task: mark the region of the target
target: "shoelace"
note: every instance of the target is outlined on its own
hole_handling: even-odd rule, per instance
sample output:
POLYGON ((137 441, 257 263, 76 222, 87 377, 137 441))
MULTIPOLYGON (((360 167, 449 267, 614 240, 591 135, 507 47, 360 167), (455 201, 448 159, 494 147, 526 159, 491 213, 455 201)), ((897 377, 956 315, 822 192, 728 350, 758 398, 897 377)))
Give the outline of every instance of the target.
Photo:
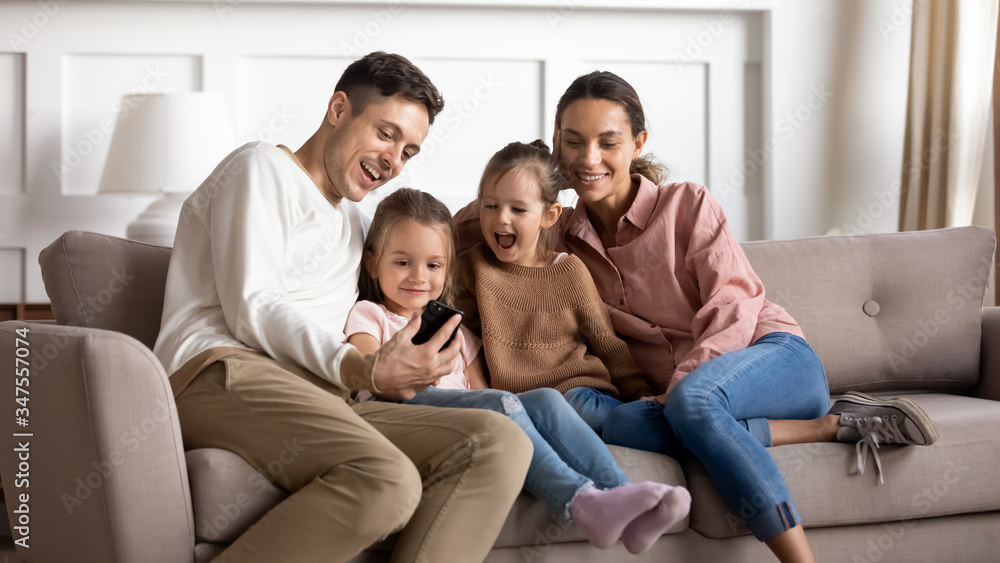
POLYGON ((875 460, 880 484, 884 484, 883 471, 878 451, 880 439, 885 443, 908 443, 898 426, 898 422, 895 417, 887 418, 874 416, 861 418, 849 417, 857 423, 856 428, 862 438, 856 443, 857 463, 857 473, 863 474, 869 450, 875 460))

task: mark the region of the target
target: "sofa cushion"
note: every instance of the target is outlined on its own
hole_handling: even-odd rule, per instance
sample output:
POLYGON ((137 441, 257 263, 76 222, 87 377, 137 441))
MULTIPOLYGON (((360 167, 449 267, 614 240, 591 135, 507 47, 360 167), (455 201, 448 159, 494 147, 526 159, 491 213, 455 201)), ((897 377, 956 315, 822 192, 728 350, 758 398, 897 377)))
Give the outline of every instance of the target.
POLYGON ((185 452, 190 483, 196 536, 199 540, 226 544, 231 543, 269 510, 288 497, 288 493, 275 485, 238 455, 230 451, 216 448, 200 448, 185 452))
MULTIPOLYGON (((527 561, 533 560, 532 555, 542 555, 550 544, 582 541, 586 541, 584 534, 578 527, 565 525, 545 504, 538 501, 528 493, 522 493, 515 502, 495 543, 495 547, 522 546, 522 553, 527 561)), ((681 486, 685 485, 684 475, 679 464, 674 460, 663 455, 616 446, 608 446, 620 467, 624 470, 632 483, 647 480, 681 486)), ((666 533, 679 533, 688 528, 688 521, 685 517, 666 533)))
POLYGON ((979 226, 928 231, 749 243, 742 246, 754 269, 764 283, 768 299, 788 309, 823 362, 832 393, 849 390, 942 391, 966 392, 978 380, 981 310, 986 283, 990 275, 995 244, 994 231, 979 226))
MULTIPOLYGON (((879 486, 875 464, 869 453, 864 474, 851 474, 856 464, 855 446, 851 444, 819 443, 775 447, 769 450, 785 477, 791 495, 806 528, 901 521, 947 515, 1000 510, 1000 489, 996 485, 996 468, 1000 466, 1000 402, 953 395, 925 394, 910 396, 925 409, 939 431, 939 439, 932 447, 883 445, 879 450, 885 483, 879 486)), ((752 498, 737 510, 730 509, 716 491, 703 467, 696 460, 683 464, 692 499, 691 528, 709 537, 723 538, 750 533, 741 522, 755 513, 752 498)))
POLYGON ((79 231, 68 231, 40 253, 39 258, 43 280, 57 324, 105 329, 128 334, 152 349, 158 334, 171 249, 101 234, 79 231))

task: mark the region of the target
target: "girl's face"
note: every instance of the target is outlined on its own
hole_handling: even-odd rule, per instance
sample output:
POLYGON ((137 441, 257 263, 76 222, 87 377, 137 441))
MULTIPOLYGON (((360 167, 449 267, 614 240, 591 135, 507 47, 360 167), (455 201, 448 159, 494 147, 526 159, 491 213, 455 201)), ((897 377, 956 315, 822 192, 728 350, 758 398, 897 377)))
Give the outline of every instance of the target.
POLYGON ((581 200, 590 205, 613 205, 629 198, 631 189, 630 166, 632 160, 640 155, 647 136, 645 131, 633 137, 627 114, 619 104, 608 100, 585 98, 572 102, 562 113, 560 128, 556 133, 556 147, 560 164, 568 180, 567 187, 574 189, 581 200))
POLYGON ((482 233, 487 243, 499 260, 528 267, 539 267, 548 264, 545 256, 539 256, 538 243, 541 230, 552 226, 561 214, 561 206, 557 203, 550 206, 541 199, 538 181, 531 172, 515 168, 504 174, 491 186, 485 187, 480 203, 480 220, 482 233))
POLYGON ((377 281, 385 298, 384 305, 392 312, 405 317, 410 317, 421 310, 430 300, 439 298, 444 288, 449 265, 447 261, 449 243, 442 229, 412 221, 400 221, 389 231, 387 243, 380 258, 376 261, 370 254, 366 255, 366 265, 372 277, 377 281))

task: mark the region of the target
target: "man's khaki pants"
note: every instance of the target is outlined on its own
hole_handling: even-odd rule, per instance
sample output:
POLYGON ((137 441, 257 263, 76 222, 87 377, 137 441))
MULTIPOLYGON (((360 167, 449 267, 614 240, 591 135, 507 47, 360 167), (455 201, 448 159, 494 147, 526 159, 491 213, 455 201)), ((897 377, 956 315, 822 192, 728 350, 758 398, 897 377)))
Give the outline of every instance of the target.
POLYGON ((441 408, 370 401, 350 407, 331 384, 304 370, 277 362, 261 354, 247 352, 230 356, 206 368, 176 399, 186 449, 216 447, 235 452, 292 494, 252 526, 215 560, 231 562, 344 562, 372 544, 401 529, 392 562, 479 562, 487 555, 523 483, 532 452, 530 442, 517 425, 499 413, 481 410, 441 408), (300 450, 294 460, 285 452, 289 443, 300 450), (268 472, 276 461, 283 466, 281 472, 268 472))

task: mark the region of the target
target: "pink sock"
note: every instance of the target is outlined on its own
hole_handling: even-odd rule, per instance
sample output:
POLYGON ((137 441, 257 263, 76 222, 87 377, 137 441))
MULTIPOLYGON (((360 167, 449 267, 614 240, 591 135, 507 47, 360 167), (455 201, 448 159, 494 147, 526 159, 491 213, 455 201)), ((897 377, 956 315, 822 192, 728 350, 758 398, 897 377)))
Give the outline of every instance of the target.
POLYGON ((628 524, 622 534, 622 540, 627 550, 634 555, 647 551, 663 533, 683 518, 689 514, 691 499, 689 491, 682 487, 670 487, 657 506, 636 518, 628 524))
POLYGON ((663 484, 646 481, 638 484, 629 484, 610 490, 599 490, 591 486, 580 490, 574 498, 570 506, 570 514, 575 522, 583 531, 589 542, 601 549, 608 548, 618 540, 629 523, 641 515, 651 510, 658 505, 669 487, 663 484))

